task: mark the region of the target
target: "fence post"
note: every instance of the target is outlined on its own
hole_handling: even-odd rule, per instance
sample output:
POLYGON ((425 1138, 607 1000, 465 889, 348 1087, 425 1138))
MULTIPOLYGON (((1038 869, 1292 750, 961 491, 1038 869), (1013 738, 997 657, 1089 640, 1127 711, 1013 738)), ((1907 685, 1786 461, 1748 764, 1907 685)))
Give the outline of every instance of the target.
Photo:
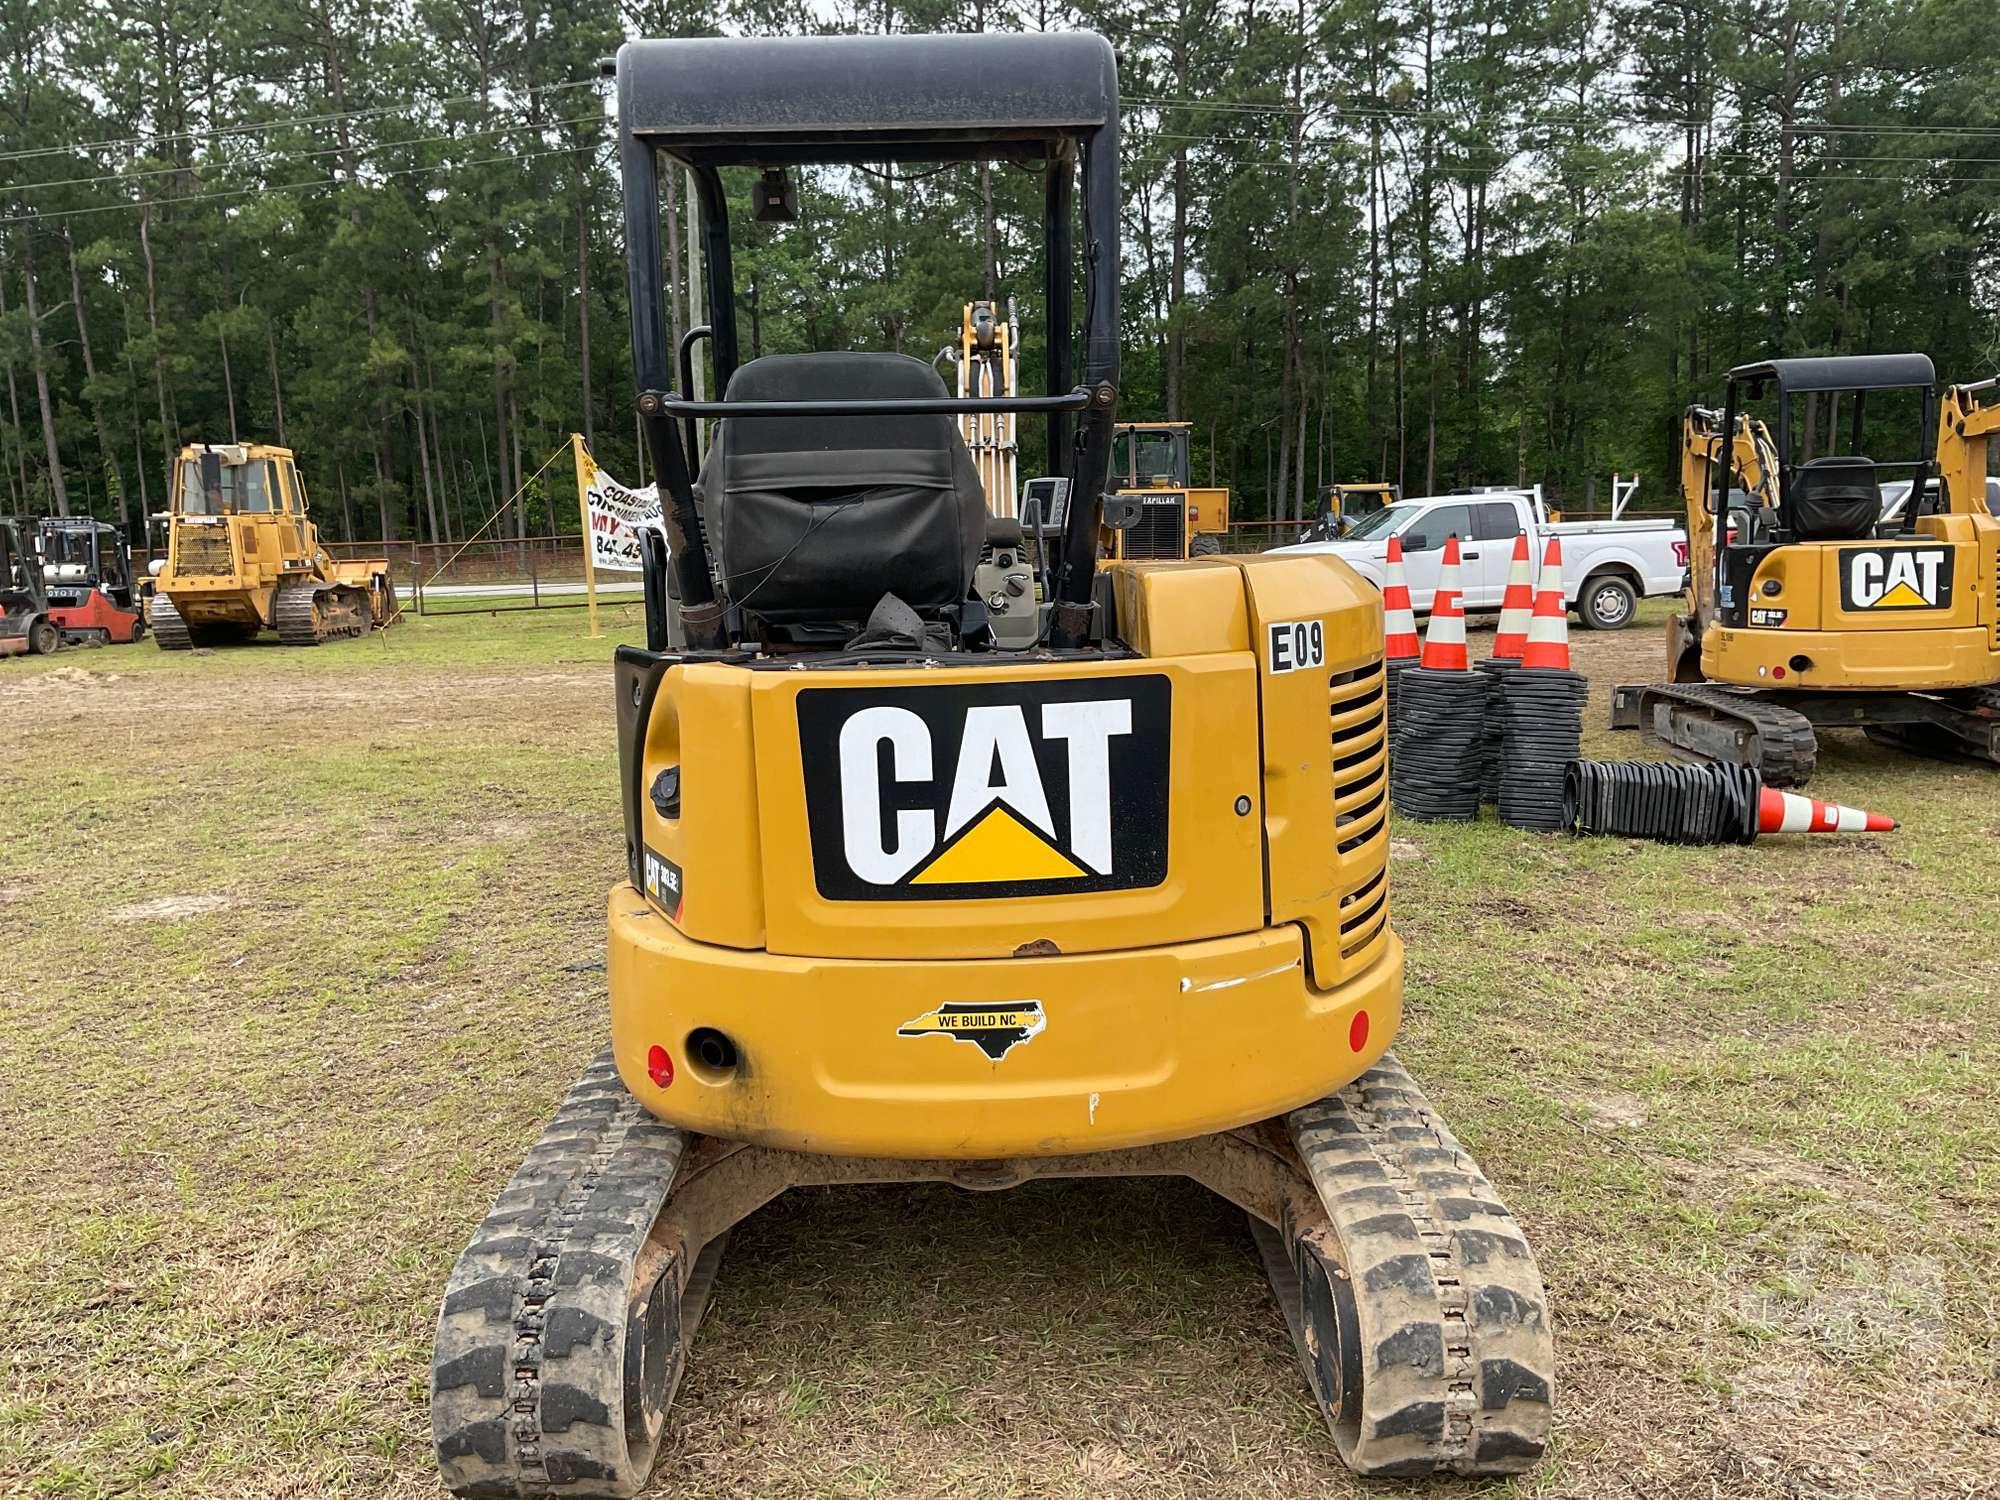
POLYGON ((536 555, 539 549, 531 545, 527 549, 527 557, 531 578, 532 599, 533 607, 539 609, 539 590, 538 567, 536 559, 536 555))

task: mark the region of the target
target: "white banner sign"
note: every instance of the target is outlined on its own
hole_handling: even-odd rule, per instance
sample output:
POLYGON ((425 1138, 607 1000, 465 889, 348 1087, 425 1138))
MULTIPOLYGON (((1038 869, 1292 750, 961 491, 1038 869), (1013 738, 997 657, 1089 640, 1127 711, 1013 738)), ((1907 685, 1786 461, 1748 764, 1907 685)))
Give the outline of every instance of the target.
POLYGON ((623 486, 593 465, 586 492, 592 567, 597 570, 642 571, 641 535, 646 529, 661 530, 661 506, 657 484, 636 491, 623 486))

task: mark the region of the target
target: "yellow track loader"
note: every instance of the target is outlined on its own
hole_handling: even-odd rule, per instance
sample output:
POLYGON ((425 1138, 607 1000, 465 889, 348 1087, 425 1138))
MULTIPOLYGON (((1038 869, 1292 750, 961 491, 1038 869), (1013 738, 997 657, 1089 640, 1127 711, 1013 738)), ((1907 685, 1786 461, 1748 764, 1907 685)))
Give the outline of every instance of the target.
POLYGON ((337 560, 323 548, 308 514, 306 491, 290 450, 261 444, 192 444, 182 448, 169 475, 168 555, 155 580, 146 615, 161 649, 176 650, 246 641, 271 628, 285 645, 312 646, 334 638, 362 636, 393 621, 396 605, 387 557, 337 560))
POLYGON ((987 1192, 1046 1177, 1186 1175, 1242 1207, 1340 1457, 1361 1473, 1494 1475, 1527 1469, 1547 1442, 1554 1372, 1547 1298, 1521 1227, 1388 1050, 1402 1015, 1403 952, 1389 919, 1384 660, 1380 595, 1338 560, 1269 556, 1099 563, 1120 373, 1118 91, 1112 48, 1090 33, 638 41, 620 48, 616 73, 638 416, 662 486, 664 533, 645 536, 646 645, 620 647, 614 668, 627 870, 607 902, 610 1047, 581 1076, 456 1263, 437 1322, 430 1410, 444 1480, 464 1496, 632 1495, 646 1485, 730 1227, 792 1186, 931 1181, 987 1192), (793 168, 822 162, 979 160, 1022 160, 1045 176, 1045 395, 955 395, 925 362, 883 352, 738 357, 725 168, 756 168, 777 202, 793 168), (957 420, 969 416, 1041 417, 1070 497, 1036 631, 997 634, 974 580, 1018 548, 1019 525, 994 516, 957 420), (662 316, 661 157, 696 183, 720 401, 674 392, 662 316), (712 421, 697 480, 682 423, 712 421), (1070 292, 1079 259, 1090 269, 1077 339, 1070 292))
MULTIPOLYGON (((2000 564, 2000 526, 1986 505, 1983 447, 1942 474, 1930 444, 1934 374, 1930 359, 1920 353, 1765 360, 1729 371, 1722 411, 1694 409, 1683 426, 1682 481, 1690 541, 1689 610, 1667 624, 1667 682, 1614 689, 1612 728, 1634 728, 1693 756, 1756 767, 1771 786, 1805 786, 1815 767, 1819 730, 1850 727, 1904 748, 2000 761, 2000 622, 1995 590, 2000 564), (1827 415, 1824 452, 1808 455, 1794 412, 1808 400, 1827 415), (1776 399, 1776 435, 1743 408, 1768 393, 1776 399), (1908 496, 1899 507, 1884 506, 1884 481, 1906 475, 1908 496), (1870 411, 1901 406, 1903 421, 1867 423, 1870 411), (1903 457, 1868 457, 1876 443, 1903 457)), ((1938 441, 1944 450, 1971 397, 1953 394, 1938 441)))

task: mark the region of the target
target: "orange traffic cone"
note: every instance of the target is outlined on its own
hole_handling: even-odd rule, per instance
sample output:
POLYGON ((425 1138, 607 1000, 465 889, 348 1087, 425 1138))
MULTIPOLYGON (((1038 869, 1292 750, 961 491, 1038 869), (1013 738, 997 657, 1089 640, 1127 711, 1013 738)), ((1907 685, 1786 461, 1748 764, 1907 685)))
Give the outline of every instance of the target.
POLYGON ((1899 825, 1894 818, 1771 788, 1763 788, 1759 794, 1758 833, 1827 832, 1879 832, 1896 830, 1899 825))
POLYGON ((1461 562, 1458 536, 1454 533, 1446 539, 1441 573, 1425 635, 1420 664, 1423 669, 1438 671, 1470 671, 1462 598, 1461 562))
POLYGON ((1393 536, 1388 541, 1386 577, 1383 589, 1385 656, 1390 661, 1416 658, 1419 654, 1419 645, 1400 539, 1393 536))
POLYGON ((1533 605, 1534 594, 1528 540, 1525 533, 1517 533, 1507 582, 1491 654, 1495 658, 1520 659, 1524 654, 1533 605))
POLYGON ((1521 660, 1522 668, 1568 671, 1571 665, 1567 634, 1567 610, 1561 573, 1560 541, 1552 537, 1546 547, 1521 660))

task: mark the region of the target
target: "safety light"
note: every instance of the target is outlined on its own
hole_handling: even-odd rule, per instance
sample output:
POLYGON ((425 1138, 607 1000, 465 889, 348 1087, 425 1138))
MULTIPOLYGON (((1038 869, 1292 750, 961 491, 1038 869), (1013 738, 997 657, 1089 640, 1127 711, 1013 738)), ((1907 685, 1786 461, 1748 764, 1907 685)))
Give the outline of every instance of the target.
POLYGON ((649 1049, 647 1056, 647 1068, 648 1076, 656 1087, 665 1088, 672 1084, 674 1077, 674 1068, 671 1057, 663 1046, 654 1043, 649 1049))
POLYGON ((1363 1051, 1367 1043, 1370 1030, 1370 1022, 1368 1014, 1365 1010, 1357 1010, 1350 1023, 1349 1036, 1350 1049, 1357 1053, 1363 1051))

